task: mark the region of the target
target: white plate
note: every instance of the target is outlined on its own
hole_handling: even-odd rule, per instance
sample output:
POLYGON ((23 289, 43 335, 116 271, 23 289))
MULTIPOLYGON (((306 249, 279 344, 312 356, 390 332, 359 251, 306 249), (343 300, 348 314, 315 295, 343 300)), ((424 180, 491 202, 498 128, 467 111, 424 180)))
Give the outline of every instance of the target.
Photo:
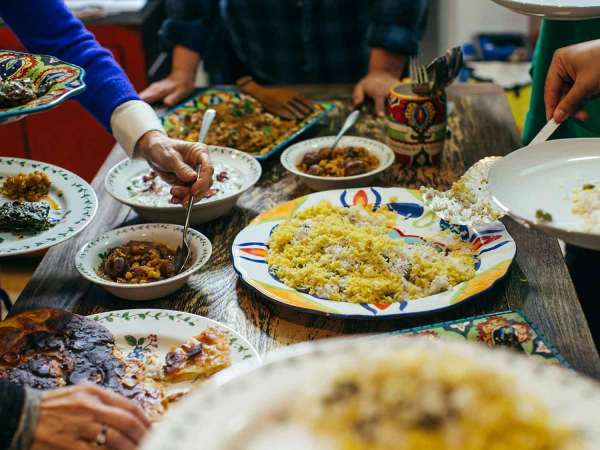
MULTIPOLYGON (((224 196, 202 200, 195 204, 192 210, 190 224, 200 224, 214 219, 227 213, 235 204, 239 196, 252 187, 260 178, 262 171, 261 167, 254 157, 240 151, 223 147, 209 146, 210 159, 215 163, 228 165, 240 171, 243 177, 242 186, 239 191, 224 196)), ((144 160, 136 160, 126 159, 115 165, 108 173, 105 180, 105 187, 111 196, 120 202, 132 207, 145 221, 173 223, 185 223, 186 210, 180 205, 169 204, 165 206, 149 206, 139 201, 128 192, 127 187, 133 178, 147 173, 151 169, 144 160)))
POLYGON ((600 17, 600 0, 493 0, 498 4, 506 7, 518 13, 536 16, 541 16, 555 20, 582 20, 600 17))
POLYGON ((276 302, 301 311, 345 318, 385 318, 430 312, 447 308, 473 297, 489 289, 506 274, 515 254, 516 245, 500 221, 483 225, 474 230, 465 226, 450 225, 440 219, 430 210, 424 207, 419 191, 400 188, 365 188, 319 192, 279 205, 257 217, 237 235, 232 245, 233 263, 242 280, 265 297, 276 302), (394 236, 419 245, 420 237, 431 237, 444 229, 448 229, 473 244, 473 250, 480 262, 474 278, 457 285, 450 290, 428 297, 388 304, 362 304, 328 300, 292 289, 271 275, 265 260, 270 233, 280 223, 298 211, 312 206, 325 199, 336 206, 369 205, 375 208, 391 206, 391 210, 398 214, 396 229, 405 233, 402 238, 396 230, 394 236))
POLYGON ((286 149, 281 156, 281 163, 287 170, 297 176, 310 187, 315 190, 324 190, 366 186, 371 185, 377 176, 379 174, 391 166, 395 159, 395 155, 391 148, 378 141, 361 137, 346 136, 342 138, 338 144, 338 147, 345 147, 349 146, 358 147, 363 147, 377 157, 379 161, 378 167, 371 171, 366 173, 352 176, 338 177, 332 177, 311 175, 300 171, 297 167, 306 153, 316 151, 331 145, 335 139, 335 136, 329 136, 306 140, 293 145, 286 149))
POLYGON ((488 188, 493 198, 503 210, 525 226, 530 226, 570 243, 583 247, 600 250, 600 234, 583 233, 576 230, 579 220, 572 212, 571 196, 574 189, 581 188, 584 183, 600 182, 600 139, 582 138, 553 140, 520 149, 499 160, 490 170, 488 188), (535 219, 535 213, 539 209, 552 214, 552 222, 542 223, 535 219))
MULTIPOLYGON (((597 383, 587 379, 570 370, 541 363, 505 349, 490 349, 482 345, 457 341, 420 338, 379 336, 371 338, 355 338, 335 339, 293 346, 270 356, 260 368, 242 366, 216 376, 173 409, 161 424, 152 431, 142 446, 142 450, 229 450, 233 439, 244 431, 250 431, 249 438, 255 435, 248 428, 253 422, 256 427, 256 418, 293 399, 309 388, 320 385, 342 367, 372 358, 391 358, 404 347, 432 354, 444 354, 454 352, 461 355, 460 359, 473 361, 483 368, 488 368, 514 378, 517 387, 539 399, 549 410, 553 417, 581 432, 589 450, 600 447, 600 429, 597 416, 600 406, 600 389, 597 383)), ((303 448, 291 445, 277 448, 303 448)))
POLYGON ((116 229, 106 232, 83 246, 76 255, 75 262, 75 267, 83 277, 96 284, 101 286, 115 296, 130 300, 149 300, 159 298, 175 292, 186 284, 190 276, 208 261, 212 252, 211 242, 201 233, 191 228, 188 229, 187 238, 192 250, 192 256, 191 263, 188 269, 170 278, 145 284, 131 284, 114 282, 101 277, 96 272, 102 261, 104 255, 113 248, 126 243, 131 240, 143 240, 161 243, 175 251, 180 244, 184 226, 171 224, 139 224, 116 229))
MULTIPOLYGON (((83 230, 91 221, 97 211, 97 197, 92 187, 81 178, 71 172, 51 164, 25 159, 4 157, 0 157, 0 185, 4 183, 5 178, 20 173, 28 173, 38 170, 45 172, 49 177, 52 183, 47 201, 51 206, 50 219, 58 221, 56 225, 47 230, 31 234, 20 233, 0 232, 0 257, 24 254, 48 248, 73 237, 83 230)), ((10 201, 0 193, 0 204, 10 201)))
MULTIPOLYGON (((129 309, 95 314, 88 317, 105 326, 113 335, 117 346, 125 356, 134 357, 144 360, 147 355, 153 355, 158 358, 158 364, 163 365, 165 356, 174 346, 178 346, 209 327, 215 327, 225 334, 230 338, 231 359, 232 367, 244 361, 254 365, 261 361, 258 353, 248 341, 231 328, 213 320, 194 314, 176 311, 159 309, 129 309)), ((187 382, 177 384, 171 387, 170 391, 177 391, 188 387, 193 383, 187 382)))

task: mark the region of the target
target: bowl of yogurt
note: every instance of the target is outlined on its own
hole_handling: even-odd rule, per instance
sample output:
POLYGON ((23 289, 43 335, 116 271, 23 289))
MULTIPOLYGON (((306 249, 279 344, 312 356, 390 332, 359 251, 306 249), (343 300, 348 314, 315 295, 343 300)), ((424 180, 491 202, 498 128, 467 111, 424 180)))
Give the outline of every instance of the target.
MULTIPOLYGON (((109 194, 120 202, 133 208, 144 221, 182 224, 185 222, 186 210, 182 205, 171 203, 170 185, 161 179, 144 160, 125 159, 110 169, 105 180, 105 187, 109 194)), ((240 195, 252 187, 260 178, 262 171, 260 164, 250 155, 234 149, 209 145, 209 156, 214 167, 213 182, 208 192, 193 205, 190 221, 193 225, 211 221, 229 212, 235 205, 240 195)))

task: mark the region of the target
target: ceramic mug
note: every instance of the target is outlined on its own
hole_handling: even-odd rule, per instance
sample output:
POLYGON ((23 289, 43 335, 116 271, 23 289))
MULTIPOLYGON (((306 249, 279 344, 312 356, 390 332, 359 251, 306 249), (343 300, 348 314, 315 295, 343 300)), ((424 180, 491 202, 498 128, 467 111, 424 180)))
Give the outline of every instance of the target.
POLYGON ((396 155, 396 160, 407 165, 423 165, 436 163, 440 160, 446 136, 447 122, 447 104, 445 91, 438 91, 426 96, 418 95, 412 92, 410 82, 403 82, 391 88, 386 108, 386 129, 387 143, 394 151, 396 155))

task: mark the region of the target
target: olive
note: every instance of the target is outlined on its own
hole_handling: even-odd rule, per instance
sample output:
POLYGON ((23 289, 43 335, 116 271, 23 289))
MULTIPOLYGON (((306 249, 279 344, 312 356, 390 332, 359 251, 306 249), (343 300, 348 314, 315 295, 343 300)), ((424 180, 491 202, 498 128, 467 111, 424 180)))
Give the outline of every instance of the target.
POLYGON ((126 269, 126 263, 124 258, 119 256, 115 256, 117 257, 110 258, 107 265, 106 270, 108 274, 114 277, 120 276, 126 269))
POLYGON ((327 147, 323 147, 325 148, 320 149, 317 154, 321 160, 325 159, 329 159, 331 156, 331 148, 327 147))
POLYGON ((166 278, 166 277, 170 277, 174 275, 175 273, 175 266, 173 262, 169 261, 166 261, 162 262, 159 269, 162 276, 166 278))
POLYGON ((358 175, 367 172, 367 166, 365 162, 360 160, 350 160, 352 161, 347 161, 344 165, 346 176, 358 175))
POLYGON ((311 166, 319 163, 321 159, 318 154, 318 152, 312 152, 305 154, 302 160, 302 163, 308 166, 311 166))
POLYGON ((320 175, 323 173, 323 169, 318 165, 320 164, 312 164, 307 171, 308 174, 315 175, 320 175))

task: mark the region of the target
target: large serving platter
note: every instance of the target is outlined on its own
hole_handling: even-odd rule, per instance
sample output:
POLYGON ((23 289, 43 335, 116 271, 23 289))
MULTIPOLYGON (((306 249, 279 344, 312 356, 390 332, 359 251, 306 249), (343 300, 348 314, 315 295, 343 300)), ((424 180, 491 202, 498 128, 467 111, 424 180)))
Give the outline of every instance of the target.
POLYGON ((508 214, 527 227, 532 227, 577 246, 600 250, 600 233, 596 233, 578 231, 581 219, 572 213, 571 195, 574 189, 581 188, 584 183, 600 183, 600 139, 582 138, 553 140, 520 149, 499 160, 490 169, 488 189, 496 203, 508 214), (551 214, 552 222, 541 222, 536 217, 536 210, 542 210, 551 214))
MULTIPOLYGON (((258 436, 268 425, 257 419, 292 401, 307 391, 323 385, 343 368, 361 361, 380 361, 392 358, 405 348, 435 356, 460 355, 458 361, 472 361, 482 368, 510 377, 514 382, 514 387, 527 396, 533 396, 544 404, 553 418, 579 432, 586 444, 585 449, 600 448, 600 428, 597 421, 597 413, 600 407, 600 388, 598 384, 570 370, 537 362, 511 351, 500 349, 491 350, 481 345, 456 341, 425 338, 376 336, 371 338, 346 338, 296 345, 275 353, 260 367, 241 366, 228 372, 216 376, 170 412, 161 426, 154 429, 142 446, 142 450, 229 450, 252 447, 258 436), (240 446, 240 439, 248 445, 240 446)), ((302 445, 289 440, 289 445, 275 448, 302 449, 302 445)), ((262 448, 268 448, 263 439, 262 448)), ((277 437, 285 440, 281 433, 277 437)))
POLYGON ((600 3, 596 0, 494 0, 495 2, 512 10, 517 13, 535 16, 539 16, 554 20, 584 20, 600 17, 600 3))
MULTIPOLYGON (((228 336, 230 341, 232 367, 244 362, 257 365, 261 360, 258 353, 248 341, 233 329, 216 321, 194 314, 178 311, 158 309, 128 309, 95 314, 89 317, 105 326, 114 336, 116 345, 125 357, 134 357, 143 361, 150 356, 158 358, 158 364, 162 365, 165 356, 174 346, 178 346, 192 337, 197 335, 209 327, 214 327, 228 336)), ((189 388, 195 382, 185 382, 171 386, 168 390, 172 392, 189 388)))
MULTIPOLYGON (((21 173, 28 173, 38 170, 44 171, 49 177, 52 184, 49 195, 43 200, 49 203, 51 207, 50 218, 57 224, 47 230, 33 234, 0 232, 0 256, 10 256, 28 253, 48 248, 66 240, 78 234, 90 223, 96 212, 98 204, 96 195, 92 187, 80 177, 71 172, 51 164, 25 159, 0 157, 0 186, 7 177, 21 173)), ((0 203, 11 201, 0 194, 0 203)))
POLYGON ((86 87, 84 81, 85 71, 78 66, 64 62, 52 56, 26 53, 9 50, 0 50, 0 80, 14 80, 30 78, 37 87, 43 83, 49 85, 49 89, 42 95, 36 99, 21 105, 8 108, 0 108, 0 124, 16 121, 30 114, 43 111, 59 105, 68 99, 82 92, 86 87))
MULTIPOLYGON (((259 160, 265 160, 282 150, 303 133, 314 126, 327 116, 328 113, 334 109, 334 104, 327 102, 317 102, 321 110, 315 112, 300 122, 296 128, 291 130, 290 133, 273 142, 267 147, 255 153, 247 153, 259 160)), ((163 125, 168 132, 174 126, 168 117, 173 114, 177 114, 181 112, 193 112, 206 109, 209 105, 206 105, 200 102, 200 97, 207 94, 223 92, 232 93, 239 93, 238 88, 228 87, 219 87, 217 88, 206 88, 197 90, 192 97, 166 111, 162 118, 163 125)))
POLYGON ((233 266, 244 282, 270 300, 301 311, 345 318, 385 318, 428 313, 448 308, 472 298, 490 288, 506 274, 515 254, 516 248, 515 243, 502 224, 497 222, 473 229, 468 227, 451 225, 438 219, 436 215, 424 207, 419 191, 400 188, 386 188, 373 187, 362 189, 334 190, 311 194, 279 205, 257 217, 237 235, 232 246, 233 266), (422 238, 430 237, 448 229, 470 243, 479 260, 475 278, 454 286, 451 290, 427 297, 389 304, 363 304, 332 301, 298 291, 287 286, 271 275, 266 264, 267 246, 270 234, 277 225, 298 211, 312 206, 325 199, 336 206, 367 205, 373 208, 387 207, 398 214, 396 229, 402 231, 403 237, 397 232, 394 237, 401 238, 412 244, 418 245, 422 238))

